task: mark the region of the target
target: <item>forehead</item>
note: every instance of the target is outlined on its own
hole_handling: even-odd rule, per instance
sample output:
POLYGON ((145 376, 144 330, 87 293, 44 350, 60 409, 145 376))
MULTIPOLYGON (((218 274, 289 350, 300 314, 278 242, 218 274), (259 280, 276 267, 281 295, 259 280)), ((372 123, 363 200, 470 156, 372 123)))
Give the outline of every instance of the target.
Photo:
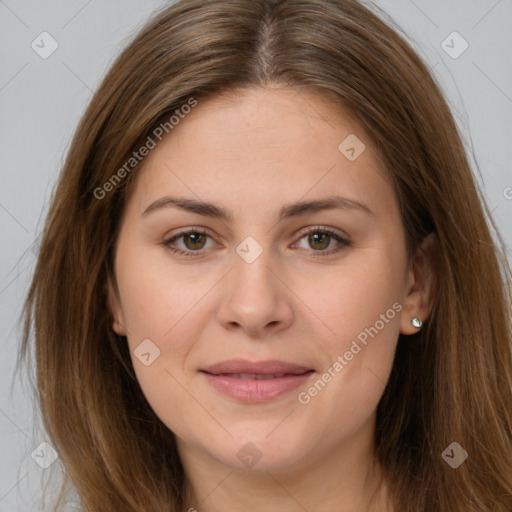
POLYGON ((372 143, 357 120, 331 100, 319 94, 288 89, 252 89, 226 93, 202 100, 163 138, 143 161, 139 170, 134 190, 138 211, 142 212, 149 201, 167 193, 174 193, 207 200, 238 208, 264 201, 267 207, 298 200, 302 197, 338 193, 366 202, 372 202, 378 194, 388 200, 393 199, 388 179, 380 164, 372 143), (250 199, 241 203, 240 198, 250 199))
POLYGON ((218 150, 234 150, 243 157, 245 153, 261 149, 261 157, 275 156, 282 157, 279 150, 286 147, 293 147, 297 150, 305 149, 311 157, 311 150, 319 146, 319 150, 330 144, 336 151, 340 136, 358 131, 361 138, 366 138, 357 120, 333 101, 317 93, 310 92, 306 93, 291 89, 271 89, 251 89, 228 92, 198 102, 198 106, 175 127, 169 135, 169 147, 190 143, 204 150, 212 150, 219 156, 218 150), (191 140, 191 134, 196 135, 195 140, 191 140))

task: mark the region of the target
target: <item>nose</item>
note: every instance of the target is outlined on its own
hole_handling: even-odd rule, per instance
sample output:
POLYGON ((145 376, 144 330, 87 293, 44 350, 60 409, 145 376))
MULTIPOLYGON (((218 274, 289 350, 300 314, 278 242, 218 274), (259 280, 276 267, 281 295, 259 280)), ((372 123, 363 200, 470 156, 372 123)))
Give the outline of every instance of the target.
POLYGON ((286 285, 286 280, 279 270, 280 266, 272 262, 270 251, 264 250, 257 259, 249 263, 235 253, 234 268, 228 274, 223 283, 221 304, 218 310, 218 320, 224 328, 231 331, 242 331, 251 338, 263 338, 270 333, 274 334, 290 326, 293 320, 294 311, 293 306, 293 294, 286 285))

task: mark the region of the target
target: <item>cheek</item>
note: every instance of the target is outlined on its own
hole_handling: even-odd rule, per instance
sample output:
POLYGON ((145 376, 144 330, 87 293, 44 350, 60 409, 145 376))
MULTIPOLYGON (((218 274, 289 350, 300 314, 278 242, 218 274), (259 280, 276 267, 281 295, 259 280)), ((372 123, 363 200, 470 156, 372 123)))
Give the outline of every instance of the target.
POLYGON ((376 409, 384 391, 392 368, 399 331, 399 313, 390 304, 383 308, 384 320, 378 315, 369 314, 367 311, 357 319, 346 317, 347 323, 338 322, 337 327, 340 334, 330 343, 325 342, 322 348, 328 356, 318 378, 300 397, 301 407, 311 408, 317 418, 327 418, 325 436, 337 439, 341 429, 345 437, 350 437, 367 422, 376 409), (362 316, 366 317, 364 321, 360 321, 362 316))
POLYGON ((361 420, 377 406, 390 374, 400 329, 401 295, 400 269, 395 263, 400 261, 400 254, 377 250, 372 254, 356 259, 320 281, 314 281, 319 285, 313 288, 305 282, 302 289, 304 301, 314 305, 315 316, 321 319, 321 332, 315 341, 320 351, 324 354, 321 380, 315 388, 306 391, 318 407, 337 404, 330 414, 340 418, 347 413, 354 414, 361 420))
POLYGON ((164 260, 165 253, 163 248, 142 245, 140 241, 126 237, 123 243, 119 245, 118 256, 116 262, 116 273, 123 305, 124 317, 128 330, 134 337, 138 335, 147 336, 151 335, 160 338, 173 327, 173 322, 180 311, 186 309, 191 294, 185 294, 179 278, 179 273, 164 260))
POLYGON ((168 428, 180 436, 185 436, 189 420, 199 424, 204 419, 201 410, 190 412, 185 419, 182 411, 191 411, 191 397, 185 376, 187 358, 195 340, 199 339, 203 321, 206 315, 198 302, 203 293, 196 287, 193 294, 185 294, 175 281, 171 287, 170 279, 156 279, 146 271, 142 277, 132 266, 133 272, 126 276, 123 300, 123 307, 128 327, 128 344, 136 378, 143 393, 154 412, 168 428))
POLYGON ((360 256, 348 258, 346 264, 334 267, 327 272, 317 273, 314 277, 315 286, 311 286, 312 277, 307 279, 296 276, 293 281, 293 289, 296 294, 307 307, 304 312, 318 328, 318 337, 327 347, 331 346, 337 351, 349 350, 351 340, 359 338, 364 342, 368 328, 374 333, 373 326, 386 337, 390 331, 393 336, 399 332, 399 313, 402 294, 401 282, 402 268, 397 265, 401 255, 375 248, 375 251, 368 251, 360 256))
MULTIPOLYGON (((185 314, 184 309, 186 305, 175 288, 170 286, 170 277, 145 257, 142 251, 120 252, 120 256, 116 263, 116 271, 119 289, 122 300, 123 319, 125 326, 130 353, 135 371, 140 378, 141 384, 156 378, 157 371, 162 365, 166 349, 165 340, 172 334, 179 319, 185 314)), ((178 343, 173 349, 177 355, 186 349, 178 343)))

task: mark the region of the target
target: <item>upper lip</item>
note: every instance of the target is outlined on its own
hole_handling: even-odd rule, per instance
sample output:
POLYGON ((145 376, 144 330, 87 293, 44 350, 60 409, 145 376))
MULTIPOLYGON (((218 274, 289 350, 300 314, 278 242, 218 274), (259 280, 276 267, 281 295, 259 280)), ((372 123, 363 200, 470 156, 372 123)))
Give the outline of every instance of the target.
POLYGON ((298 375, 314 370, 308 367, 278 360, 269 360, 256 362, 252 362, 242 359, 234 359, 223 361, 201 369, 201 371, 212 374, 293 374, 298 375))

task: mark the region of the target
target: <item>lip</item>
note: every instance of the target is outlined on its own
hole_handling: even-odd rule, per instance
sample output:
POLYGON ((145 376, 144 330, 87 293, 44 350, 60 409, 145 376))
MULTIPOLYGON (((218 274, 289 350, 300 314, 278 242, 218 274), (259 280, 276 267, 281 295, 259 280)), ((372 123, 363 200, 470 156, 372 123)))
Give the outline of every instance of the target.
POLYGON ((200 370, 212 374, 238 374, 242 373, 249 374, 260 374, 265 375, 279 373, 291 374, 294 375, 301 374, 312 369, 312 368, 278 360, 269 360, 257 362, 253 362, 243 359, 231 359, 211 365, 200 370))
POLYGON ((244 403, 260 403, 269 401, 282 395, 302 385, 315 371, 311 368, 278 360, 270 360, 258 362, 252 362, 241 359, 233 359, 212 365, 200 370, 207 380, 216 390, 237 400, 244 403))

